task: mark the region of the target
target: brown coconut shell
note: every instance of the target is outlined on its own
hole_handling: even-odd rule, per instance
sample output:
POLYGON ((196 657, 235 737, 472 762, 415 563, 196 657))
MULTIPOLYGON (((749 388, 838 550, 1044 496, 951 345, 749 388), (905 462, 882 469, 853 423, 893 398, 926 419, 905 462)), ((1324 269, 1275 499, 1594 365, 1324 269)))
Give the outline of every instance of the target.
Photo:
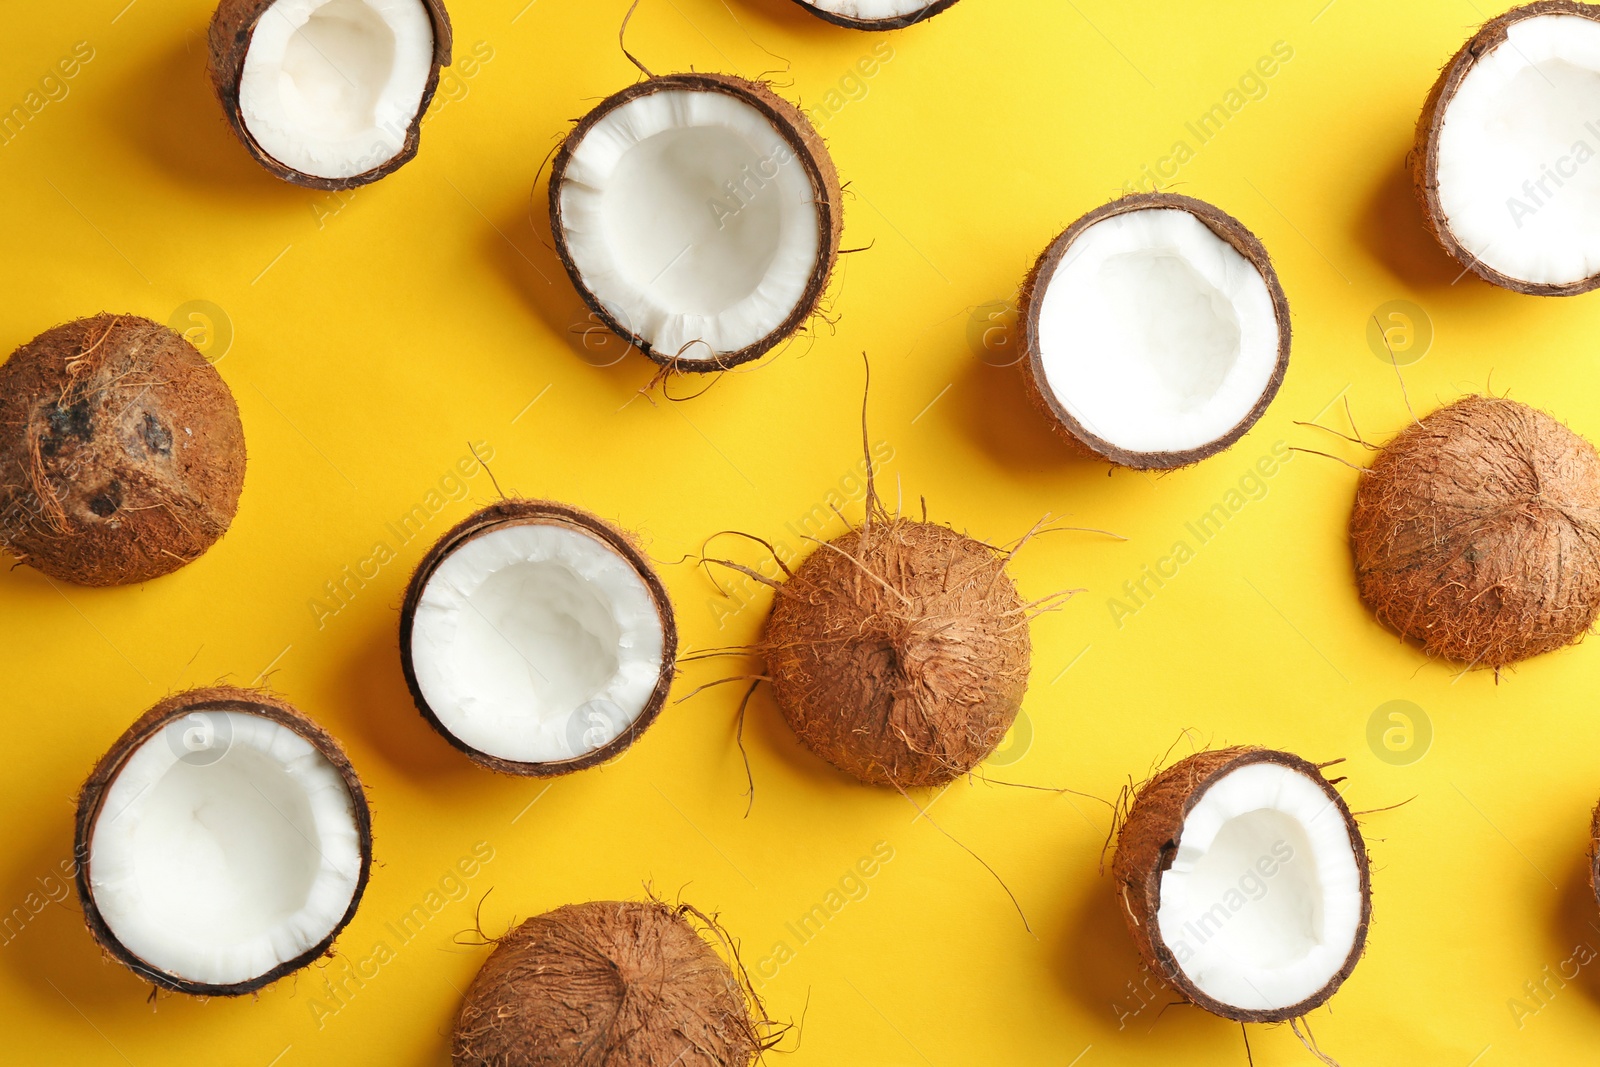
POLYGON ((1349 525, 1359 593, 1383 624, 1421 643, 1428 655, 1496 669, 1579 640, 1592 628, 1600 607, 1600 456, 1591 444, 1545 413, 1511 400, 1470 395, 1410 425, 1391 441, 1359 482, 1349 525))
POLYGON ((526 777, 554 777, 609 762, 631 747, 660 714, 675 676, 678 636, 671 600, 652 564, 630 535, 597 516, 567 504, 538 500, 506 500, 478 511, 447 532, 425 556, 413 574, 402 606, 399 641, 404 677, 419 713, 448 743, 479 764, 500 773, 526 777), (663 653, 661 672, 643 711, 619 736, 598 749, 567 761, 527 762, 509 760, 481 751, 463 742, 447 728, 428 705, 416 677, 412 653, 412 638, 415 615, 428 582, 441 563, 469 540, 506 526, 542 524, 566 526, 599 540, 629 564, 644 582, 654 603, 662 627, 663 653))
POLYGON ((239 93, 246 57, 259 19, 279 0, 221 0, 211 20, 209 32, 209 68, 213 87, 234 132, 253 158, 273 175, 294 185, 323 190, 343 190, 369 184, 389 175, 414 158, 419 148, 422 120, 437 89, 441 69, 452 63, 453 30, 443 0, 419 0, 428 12, 433 29, 434 43, 433 61, 419 104, 400 151, 379 166, 347 178, 327 178, 309 175, 284 165, 266 152, 247 129, 240 106, 239 93))
POLYGON ((370 810, 362 783, 338 740, 283 699, 263 691, 221 686, 179 692, 154 706, 129 727, 98 762, 79 794, 75 827, 76 887, 88 929, 104 953, 159 988, 202 997, 251 994, 331 953, 334 941, 354 916, 368 885, 373 847, 370 810), (123 945, 107 925, 97 907, 91 887, 91 840, 107 792, 129 758, 165 726, 198 710, 248 713, 268 719, 289 729, 309 743, 336 769, 348 790, 361 844, 362 865, 349 907, 331 932, 318 944, 256 978, 234 985, 217 985, 191 981, 151 966, 123 945))
POLYGON ((92 587, 142 582, 175 571, 208 550, 230 527, 242 490, 247 460, 244 437, 236 401, 218 373, 188 341, 168 327, 137 316, 101 314, 50 329, 18 349, 0 369, 0 542, 22 561, 55 578, 92 587))
POLYGON ((1276 1023, 1302 1017, 1327 1001, 1351 974, 1363 953, 1371 916, 1370 866, 1362 835, 1346 803, 1316 766, 1291 753, 1255 747, 1233 747, 1195 754, 1160 772, 1141 788, 1119 832, 1113 864, 1113 879, 1126 925, 1144 964, 1192 1003, 1216 1015, 1241 1022, 1276 1023), (1177 855, 1185 819, 1207 789, 1226 774, 1245 766, 1265 761, 1296 771, 1318 784, 1344 820, 1358 868, 1363 910, 1351 951, 1338 973, 1316 994, 1296 1004, 1274 1011, 1245 1010, 1213 999, 1198 989, 1182 970, 1175 955, 1162 938, 1157 922, 1161 880, 1177 855))
POLYGON ((823 10, 807 0, 794 0, 815 16, 833 24, 853 29, 875 31, 902 29, 926 20, 952 7, 958 0, 934 0, 916 11, 903 15, 877 19, 856 17, 823 10))
POLYGON ((1561 14, 1600 22, 1600 6, 1563 0, 1542 0, 1510 10, 1487 23, 1467 41, 1440 73, 1421 111, 1408 161, 1426 227, 1444 250, 1462 267, 1494 285, 1523 294, 1553 296, 1577 295, 1600 287, 1600 273, 1571 283, 1539 283, 1511 277, 1481 262, 1453 233, 1439 195, 1438 158, 1440 137, 1448 107, 1476 63, 1507 41, 1510 27, 1524 19, 1561 14))
POLYGON ((817 309, 838 258, 842 231, 842 197, 839 176, 825 143, 802 111, 764 84, 725 74, 679 73, 648 78, 604 99, 571 129, 556 156, 549 184, 549 217, 558 255, 581 299, 608 328, 652 360, 671 370, 704 372, 724 370, 755 360, 794 334, 817 309), (636 98, 668 90, 722 93, 753 107, 779 132, 805 171, 815 193, 820 254, 802 296, 789 316, 765 337, 744 348, 712 360, 681 359, 679 352, 660 352, 609 311, 588 288, 572 256, 562 216, 561 193, 574 149, 606 114, 636 98))
POLYGON ((1590 867, 1589 874, 1592 893, 1596 896, 1597 903, 1600 903, 1600 805, 1596 805, 1591 817, 1589 853, 1590 867))
POLYGON ((941 785, 971 771, 997 748, 1019 712, 1032 662, 1027 608, 1005 570, 1006 558, 991 547, 939 524, 871 515, 865 524, 816 549, 778 590, 761 644, 778 709, 804 745, 820 757, 864 783, 900 788, 941 785))
POLYGON ((566 906, 524 922, 499 941, 470 987, 452 1037, 453 1067, 730 1067, 748 1067, 766 1046, 735 972, 684 917, 699 914, 686 907, 672 908, 660 903, 602 901, 566 906))
POLYGON ((1288 302, 1268 252, 1259 240, 1237 219, 1209 203, 1178 194, 1140 193, 1124 196, 1084 215, 1051 243, 1036 262, 1021 288, 1018 316, 1025 358, 1020 362, 1028 395, 1059 435, 1080 452, 1125 467, 1137 469, 1173 469, 1191 465, 1231 447, 1261 418, 1279 391, 1287 370, 1291 349, 1292 331, 1288 302), (1202 447, 1183 451, 1133 452, 1095 435, 1071 414, 1051 390, 1045 376, 1039 327, 1044 287, 1077 239, 1095 224, 1123 213, 1153 209, 1176 209, 1188 212, 1253 265, 1265 280, 1273 304, 1280 339, 1275 370, 1255 405, 1233 428, 1202 447))

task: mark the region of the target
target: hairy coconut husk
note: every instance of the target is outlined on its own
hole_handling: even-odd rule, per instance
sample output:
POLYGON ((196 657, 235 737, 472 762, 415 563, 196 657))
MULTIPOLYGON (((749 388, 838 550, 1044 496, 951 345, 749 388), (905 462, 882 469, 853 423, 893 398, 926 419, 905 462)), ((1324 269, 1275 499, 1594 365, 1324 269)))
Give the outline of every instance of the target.
POLYGON ((847 28, 872 31, 902 29, 926 20, 952 7, 958 0, 937 0, 918 10, 905 15, 887 18, 873 19, 863 18, 831 12, 815 6, 807 0, 794 0, 814 15, 828 22, 847 28))
POLYGON ((1016 718, 1026 688, 1031 659, 1028 609, 1005 570, 1006 558, 991 547, 944 526, 883 515, 872 498, 865 524, 817 548, 778 590, 761 644, 778 708, 801 741, 820 757, 864 782, 902 788, 942 785, 972 770, 995 750, 1016 718))
POLYGON ((552 777, 585 769, 612 760, 631 747, 660 714, 675 676, 678 636, 671 599, 649 559, 628 533, 587 511, 559 502, 515 499, 502 501, 474 513, 442 536, 413 572, 401 610, 400 648, 403 673, 416 707, 433 729, 458 750, 481 765, 503 774, 528 777, 552 777), (660 676, 642 713, 617 737, 598 749, 572 759, 537 763, 508 760, 479 750, 460 740, 442 723, 426 701, 416 677, 412 653, 412 639, 415 615, 428 582, 439 564, 468 541, 506 525, 563 525, 598 539, 627 561, 646 585, 660 620, 663 637, 663 655, 660 676))
POLYGON ((102 314, 50 329, 16 351, 0 369, 0 541, 22 561, 55 578, 92 587, 136 583, 167 574, 198 558, 227 531, 236 512, 246 468, 245 442, 236 401, 218 373, 188 341, 168 327, 137 316, 102 314))
POLYGON ((343 747, 331 734, 281 698, 261 690, 222 686, 185 691, 166 698, 141 716, 99 760, 79 794, 75 827, 76 886, 86 924, 104 953, 158 987, 195 996, 235 996, 253 993, 329 953, 336 938, 353 918, 368 885, 373 849, 371 815, 364 788, 343 747), (361 846, 361 866, 356 888, 347 910, 331 932, 320 943, 253 980, 231 985, 217 985, 191 981, 152 967, 124 946, 104 922, 91 890, 90 846, 104 797, 128 759, 165 726, 198 710, 243 712, 267 718, 289 729, 309 743, 336 769, 348 790, 361 846))
POLYGON ((1591 817, 1589 854, 1590 866, 1589 874, 1592 892, 1596 897, 1597 903, 1600 903, 1600 805, 1596 805, 1591 817))
POLYGON ((1292 331, 1288 301, 1266 248, 1239 220, 1211 204, 1187 196, 1165 193, 1138 193, 1120 197, 1082 216, 1050 244, 1031 270, 1020 291, 1018 313, 1025 359, 1020 362, 1027 394, 1061 438, 1081 454, 1133 469, 1172 469, 1189 466, 1229 448, 1256 424, 1275 398, 1285 376, 1291 351, 1292 331), (1253 408, 1232 429, 1199 448, 1170 452, 1132 452, 1096 435, 1071 414, 1050 389, 1045 374, 1039 328, 1045 286, 1074 243, 1089 227, 1119 214, 1152 209, 1173 209, 1188 212, 1246 259, 1263 277, 1272 300, 1279 334, 1279 345, 1274 373, 1253 408))
POLYGON ((1463 663, 1498 668, 1577 641, 1594 625, 1600 603, 1600 457, 1588 442, 1546 414, 1520 403, 1495 397, 1468 396, 1405 428, 1387 445, 1359 483, 1349 526, 1360 595, 1383 623, 1422 644, 1427 654, 1463 663))
POLYGON ((1511 277, 1483 263, 1458 240, 1451 228, 1439 195, 1438 158, 1440 136, 1448 107, 1475 63, 1506 41, 1511 26, 1526 19, 1545 15, 1568 15, 1600 22, 1600 6, 1563 0, 1542 0, 1510 10, 1485 24, 1452 58, 1435 82, 1418 119, 1414 145, 1407 158, 1427 230, 1459 265, 1494 285, 1523 294, 1557 296, 1582 294, 1600 286, 1600 273, 1571 283, 1539 283, 1511 277))
POLYGON ((663 903, 604 901, 565 906, 525 922, 500 939, 469 989, 451 1040, 453 1067, 735 1067, 747 1067, 769 1044, 760 1030, 767 1022, 753 1018, 750 1003, 732 969, 685 918, 691 916, 712 925, 690 907, 670 908, 663 903))
POLYGON ((422 120, 437 89, 441 68, 452 65, 453 30, 443 0, 419 0, 428 12, 433 29, 434 45, 432 65, 419 104, 400 151, 387 161, 360 174, 344 178, 323 178, 292 169, 268 154, 255 140, 244 122, 239 99, 240 84, 251 40, 260 18, 279 0, 221 0, 211 20, 209 32, 209 69, 214 90, 238 139, 260 165, 278 178, 303 187, 326 190, 344 190, 375 182, 400 168, 416 156, 419 147, 422 120))
POLYGON ((549 217, 558 255, 580 297, 595 315, 622 339, 668 370, 704 372, 724 370, 755 360, 794 334, 817 309, 838 258, 842 231, 842 198, 839 176, 825 143, 802 111, 764 84, 725 74, 683 73, 648 77, 602 100, 569 132, 555 158, 549 183, 549 217), (808 177, 815 193, 821 254, 799 302, 785 321, 758 342, 714 360, 685 360, 678 351, 658 351, 608 310, 588 288, 572 256, 563 223, 560 196, 575 145, 609 112, 638 97, 669 90, 717 92, 731 96, 759 111, 784 138, 808 177))
POLYGON ((1371 915, 1370 866, 1361 832, 1345 802, 1316 766, 1290 753, 1255 747, 1234 747, 1197 753, 1162 771, 1141 788, 1118 834, 1112 874, 1127 928, 1145 965, 1192 1003, 1219 1016, 1243 1022, 1275 1023, 1299 1018, 1327 1001, 1352 973, 1363 952, 1371 915), (1206 790, 1221 777, 1244 766, 1262 762, 1278 764, 1305 775, 1321 787, 1346 824, 1359 873, 1363 909, 1352 949, 1340 971, 1318 992, 1300 1003, 1274 1011, 1247 1010, 1219 1002, 1200 991, 1181 969, 1175 955, 1162 938, 1156 919, 1159 911, 1161 878, 1177 854, 1185 819, 1206 790))

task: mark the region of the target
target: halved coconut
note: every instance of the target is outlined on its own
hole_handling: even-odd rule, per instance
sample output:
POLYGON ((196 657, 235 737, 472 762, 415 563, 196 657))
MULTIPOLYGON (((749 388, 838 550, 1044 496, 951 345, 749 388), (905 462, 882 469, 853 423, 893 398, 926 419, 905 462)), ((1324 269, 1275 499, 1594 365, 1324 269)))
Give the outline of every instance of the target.
POLYGON ((1253 426, 1276 395, 1288 366, 1291 338, 1288 304, 1266 249, 1239 221, 1207 203, 1174 194, 1136 194, 1112 202, 1075 221, 1041 256, 1023 287, 1019 312, 1030 393, 1067 440, 1113 463, 1133 468, 1160 469, 1186 466, 1230 447, 1253 426))
POLYGON ((1455 56, 1438 78, 1420 116, 1410 166, 1428 227, 1446 251, 1464 267, 1492 283, 1517 292, 1540 295, 1573 295, 1600 287, 1600 95, 1600 6, 1546 0, 1509 11, 1486 24, 1455 56))
POLYGON ((823 142, 799 110, 763 85, 723 74, 678 74, 648 79, 608 98, 591 111, 566 138, 554 164, 549 190, 551 224, 559 256, 584 301, 609 327, 652 359, 675 370, 717 371, 756 359, 796 332, 817 307, 838 253, 841 228, 839 179, 823 142))
POLYGON ((499 503, 475 514, 446 534, 423 560, 411 580, 402 611, 400 641, 404 672, 419 711, 451 744, 482 765, 507 774, 551 777, 606 762, 628 748, 659 714, 674 676, 678 635, 668 594, 645 556, 620 530, 582 510, 558 503, 516 500, 499 503))
POLYGON ((222 0, 210 26, 210 68, 213 84, 236 134, 257 161, 280 179, 311 188, 346 189, 376 181, 408 162, 418 151, 421 121, 437 86, 441 67, 451 63, 452 29, 442 0, 222 0))
POLYGON ((260 692, 224 687, 178 693, 140 717, 100 760, 79 797, 76 827, 77 886, 89 930, 107 953, 151 983, 174 991, 203 996, 249 994, 323 956, 353 916, 367 884, 372 854, 371 819, 363 787, 342 748, 328 733, 283 701, 260 692))
POLYGON ((860 0, 795 0, 799 4, 825 20, 849 28, 869 30, 886 30, 903 28, 924 20, 953 6, 955 0, 860 0))
POLYGON ((102 586, 141 582, 173 572, 203 554, 228 530, 237 510, 246 471, 246 448, 238 408, 227 384, 190 342, 168 327, 138 316, 101 314, 52 328, 18 349, 0 368, 0 545, 47 575, 83 585, 102 586))
POLYGON ((1325 1002, 1351 974, 1363 951, 1371 912, 1369 865, 1362 836, 1345 802, 1316 766, 1292 754, 1258 748, 1233 748, 1199 753, 1163 771, 1142 788, 1119 833, 1113 871, 1126 923, 1145 964, 1197 1005, 1223 1017, 1246 1022, 1280 1022, 1300 1017, 1325 1002))

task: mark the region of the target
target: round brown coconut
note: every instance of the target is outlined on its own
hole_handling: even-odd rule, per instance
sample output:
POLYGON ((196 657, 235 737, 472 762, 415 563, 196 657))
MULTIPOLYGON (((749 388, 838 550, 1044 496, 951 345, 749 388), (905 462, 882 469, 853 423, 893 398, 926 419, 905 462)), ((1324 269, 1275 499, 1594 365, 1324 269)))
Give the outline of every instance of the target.
POLYGON ((814 15, 833 24, 852 29, 875 31, 902 29, 926 20, 952 7, 958 0, 933 0, 916 10, 903 15, 874 18, 859 17, 826 10, 811 0, 794 0, 814 15))
POLYGON ((1437 78, 1420 114, 1416 128, 1414 145, 1408 157, 1414 188, 1421 205, 1425 226, 1440 245, 1462 268, 1499 287, 1529 295, 1562 296, 1582 294, 1600 286, 1600 273, 1570 283, 1542 283, 1511 277, 1487 265, 1465 247, 1453 231, 1439 195, 1439 143, 1447 110, 1467 76, 1481 59, 1506 42, 1510 28, 1518 22, 1539 16, 1564 15, 1600 22, 1600 6, 1566 0, 1539 0, 1510 10, 1486 23, 1454 56, 1437 78))
POLYGON ((537 500, 506 500, 485 508, 468 517, 440 538, 414 571, 401 609, 400 646, 403 672, 415 704, 422 716, 447 742, 479 764, 500 773, 526 777, 554 777, 593 767, 618 757, 638 740, 660 714, 675 676, 678 636, 671 600, 651 562, 629 534, 601 518, 579 508, 557 502, 537 500), (662 666, 655 686, 641 713, 613 741, 573 759, 544 762, 525 762, 501 758, 473 747, 454 734, 431 708, 418 681, 411 647, 417 610, 431 577, 445 559, 472 539, 509 525, 563 525, 595 538, 628 563, 646 586, 656 609, 663 635, 662 666))
POLYGON ((1024 356, 1020 363, 1028 395, 1060 437, 1081 454, 1133 469, 1174 469, 1195 464, 1232 446, 1258 422, 1278 393, 1287 370, 1291 350, 1292 332, 1288 301, 1266 248, 1239 220, 1206 201, 1171 193, 1136 193, 1112 201, 1079 218, 1047 247, 1027 276, 1020 291, 1018 313, 1024 356), (1076 241, 1094 225, 1121 214, 1152 209, 1180 210, 1190 214, 1256 268, 1266 284, 1276 318, 1279 340, 1275 370, 1251 410, 1235 425, 1201 447, 1180 451, 1148 452, 1130 451, 1094 433, 1072 414, 1048 386, 1043 360, 1040 324, 1044 288, 1076 241))
POLYGON ((1468 396, 1408 426, 1387 445, 1359 482, 1349 530, 1360 594, 1382 623, 1422 644, 1427 654, 1467 664, 1498 668, 1582 639, 1600 611, 1600 458, 1591 444, 1546 414, 1521 403, 1496 397, 1468 396))
POLYGON ((263 691, 224 686, 185 691, 164 699, 140 717, 98 761, 78 797, 74 844, 76 887, 88 929, 105 954, 159 988, 196 996, 235 996, 253 993, 331 952, 334 941, 353 918, 368 885, 373 849, 371 815, 364 788, 341 744, 328 732, 284 700, 263 691), (152 966, 122 944, 103 919, 91 887, 91 843, 104 798, 129 758, 171 722, 187 718, 197 710, 247 713, 269 719, 300 736, 334 767, 348 790, 360 842, 361 866, 353 898, 335 928, 318 944, 252 980, 230 986, 191 981, 152 966))
POLYGON ((168 327, 137 316, 102 314, 55 327, 19 348, 0 368, 0 541, 20 560, 55 578, 92 587, 137 583, 177 570, 209 549, 230 527, 242 490, 246 464, 244 435, 235 399, 217 372, 188 341, 168 327))
POLYGON ((558 255, 580 297, 601 322, 628 343, 668 370, 701 372, 722 371, 759 358, 796 333, 817 309, 838 258, 842 231, 841 182, 825 143, 802 111, 764 84, 727 74, 681 73, 650 77, 608 97, 586 114, 566 136, 553 164, 549 186, 549 217, 558 255), (561 193, 575 148, 598 122, 615 109, 637 98, 668 90, 721 93, 745 103, 761 114, 781 136, 804 170, 814 191, 820 252, 800 300, 784 321, 760 340, 713 360, 684 359, 679 352, 658 350, 608 309, 590 289, 573 257, 562 216, 561 193))
POLYGON ((1370 866, 1361 832, 1342 797, 1316 766, 1290 753, 1255 747, 1234 747, 1197 753, 1160 772, 1141 788, 1118 834, 1112 870, 1120 911, 1145 967, 1159 975, 1190 1002, 1214 1014, 1241 1022, 1274 1023, 1297 1019, 1325 1003, 1350 975, 1363 953, 1371 916, 1370 866), (1172 947, 1164 940, 1157 918, 1161 903, 1161 879, 1176 858, 1187 816, 1211 784, 1235 770, 1257 763, 1273 763, 1299 773, 1319 784, 1345 825, 1358 872, 1362 907, 1352 947, 1340 970, 1314 996, 1275 1011, 1249 1010, 1221 1002, 1203 993, 1185 973, 1172 947))
POLYGON ((246 58, 257 26, 264 14, 280 0, 223 0, 214 12, 209 30, 209 68, 212 85, 236 136, 257 162, 276 177, 299 186, 325 190, 344 190, 370 184, 392 173, 415 157, 419 148, 422 121, 437 89, 441 68, 452 65, 453 30, 443 0, 420 0, 432 25, 434 46, 431 68, 414 118, 409 126, 400 152, 377 166, 351 177, 329 178, 307 174, 287 166, 267 153, 250 133, 240 106, 240 89, 246 58))
POLYGON ((939 524, 869 514, 867 523, 816 549, 779 588, 761 643, 778 708, 803 744, 823 759, 865 783, 900 788, 942 785, 970 771, 995 751, 1016 718, 1025 692, 1031 661, 1028 609, 1005 570, 1006 558, 991 547, 939 524))
POLYGON ((685 918, 699 914, 684 906, 673 910, 662 903, 601 901, 562 907, 525 922, 500 939, 470 987, 452 1037, 452 1064, 456 1067, 748 1067, 766 1046, 743 988, 730 967, 685 918))

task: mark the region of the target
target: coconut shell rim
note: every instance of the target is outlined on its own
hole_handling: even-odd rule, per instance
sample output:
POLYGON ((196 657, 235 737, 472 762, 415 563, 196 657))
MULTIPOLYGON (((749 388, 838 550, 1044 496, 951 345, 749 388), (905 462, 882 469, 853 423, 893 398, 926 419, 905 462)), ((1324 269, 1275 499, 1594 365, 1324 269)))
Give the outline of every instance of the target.
POLYGON ((760 358, 797 333, 803 323, 816 312, 837 263, 842 232, 841 185, 826 144, 800 109, 760 83, 731 75, 690 72, 649 77, 609 96, 596 105, 566 134, 553 162, 548 184, 549 222, 558 258, 584 304, 618 337, 667 370, 702 374, 725 371, 760 358), (714 359, 689 359, 657 351, 649 342, 618 320, 588 287, 570 251, 562 218, 560 194, 574 149, 606 114, 639 97, 673 89, 724 93, 756 109, 786 142, 804 168, 813 188, 818 215, 819 255, 801 297, 783 321, 763 337, 741 349, 714 359))
POLYGON ((1114 199, 1080 217, 1050 243, 1032 267, 1021 290, 1018 318, 1025 356, 1021 362, 1030 394, 1067 441, 1116 465, 1139 470, 1171 470, 1191 465, 1231 448, 1259 422, 1279 392, 1286 376, 1292 347, 1292 328, 1288 300, 1269 253, 1260 240, 1236 218, 1207 201, 1173 193, 1136 193, 1114 199), (1234 427, 1199 447, 1180 451, 1144 452, 1125 449, 1087 430, 1050 389, 1045 375, 1039 329, 1043 290, 1070 248, 1089 228, 1107 219, 1130 212, 1171 208, 1189 213, 1254 266, 1268 288, 1278 328, 1279 344, 1273 373, 1253 406, 1234 427))
POLYGON ((381 180, 415 158, 420 149, 421 127, 438 86, 442 68, 452 65, 453 27, 443 0, 419 0, 427 12, 433 29, 434 45, 429 75, 401 147, 395 155, 366 171, 344 178, 325 178, 301 172, 277 160, 258 143, 245 124, 239 102, 239 87, 256 25, 262 16, 279 0, 222 0, 214 12, 208 33, 211 83, 231 128, 255 161, 280 180, 305 188, 334 191, 354 189, 381 180), (224 12, 241 12, 241 19, 230 41, 223 27, 224 12))
POLYGON ((679 638, 672 601, 649 559, 618 527, 583 509, 554 501, 509 499, 478 510, 441 536, 414 570, 401 607, 399 638, 402 671, 415 706, 431 727, 453 747, 480 765, 496 772, 519 777, 552 778, 587 769, 609 761, 631 748, 660 715, 675 677, 679 638), (662 628, 663 650, 658 681, 642 710, 617 737, 593 751, 565 760, 539 762, 511 760, 482 751, 466 743, 445 726, 425 699, 415 673, 411 645, 416 611, 426 588, 438 566, 465 543, 498 528, 516 525, 556 525, 569 527, 597 539, 628 563, 648 589, 662 628))
POLYGON ((1414 144, 1408 156, 1415 192, 1421 205, 1425 226, 1445 252, 1459 265, 1492 285, 1524 295, 1551 296, 1575 296, 1600 288, 1600 272, 1568 283, 1537 283, 1507 275, 1481 261, 1453 234, 1439 194, 1438 165, 1439 141, 1446 114, 1458 90, 1479 60, 1507 41, 1510 27, 1526 19, 1556 15, 1572 15, 1600 23, 1600 6, 1568 0, 1539 0, 1510 10, 1485 23, 1452 57, 1433 84, 1417 122, 1414 144))
POLYGON ((958 0, 937 0, 910 14, 873 19, 846 15, 822 10, 806 0, 795 0, 795 2, 823 21, 846 28, 867 31, 883 31, 907 28, 929 19, 953 6, 958 0))
POLYGON ((101 949, 143 979, 170 991, 196 996, 239 996, 254 993, 332 952, 334 942, 353 919, 368 887, 374 851, 370 806, 363 785, 341 744, 330 732, 283 699, 266 692, 231 686, 195 688, 176 693, 153 706, 123 732, 96 764, 79 795, 74 834, 75 882, 86 925, 101 949), (235 711, 264 717, 290 730, 313 746, 338 772, 350 796, 361 849, 361 867, 349 907, 327 935, 314 946, 257 977, 229 985, 191 981, 153 967, 121 943, 100 913, 90 885, 90 844, 106 793, 129 758, 166 725, 192 710, 203 707, 208 710, 235 711))
POLYGON ((1198 753, 1172 765, 1145 784, 1122 827, 1123 834, 1139 815, 1139 802, 1146 789, 1197 760, 1218 763, 1191 786, 1181 808, 1177 834, 1144 871, 1143 884, 1130 885, 1118 877, 1119 889, 1141 891, 1141 899, 1131 905, 1125 896, 1120 910, 1145 963, 1192 1003, 1213 1014, 1238 1022, 1279 1023, 1302 1017, 1328 1001, 1350 977, 1364 952, 1371 921, 1372 901, 1369 857, 1358 825, 1343 798, 1321 772, 1320 767, 1293 753, 1251 745, 1198 753), (1207 996, 1190 980, 1162 938, 1155 918, 1159 908, 1161 880, 1176 855, 1183 823, 1205 792, 1221 777, 1242 767, 1262 762, 1276 764, 1305 775, 1322 789, 1343 817, 1358 871, 1362 908, 1349 953, 1341 966, 1318 991, 1297 1003, 1280 1009, 1242 1009, 1207 996), (1133 928, 1140 915, 1149 934, 1142 938, 1133 928))

